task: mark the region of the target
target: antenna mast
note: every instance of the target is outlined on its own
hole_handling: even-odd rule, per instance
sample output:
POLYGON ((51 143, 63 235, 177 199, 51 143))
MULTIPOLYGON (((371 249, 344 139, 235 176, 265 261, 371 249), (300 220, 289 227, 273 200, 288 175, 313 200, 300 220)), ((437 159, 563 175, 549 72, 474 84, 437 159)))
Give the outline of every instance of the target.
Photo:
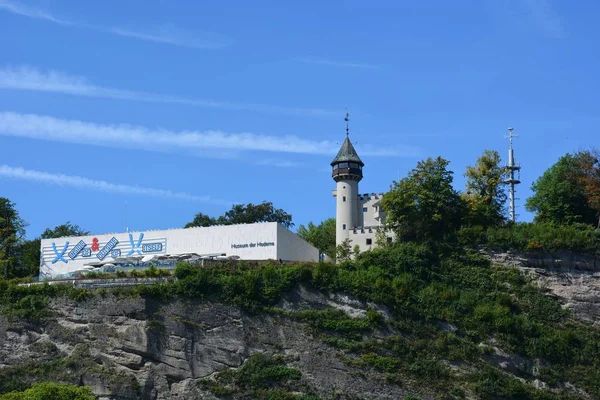
POLYGON ((520 184, 520 172, 521 166, 516 164, 514 160, 513 143, 513 139, 519 136, 513 133, 513 127, 508 128, 509 133, 505 137, 509 138, 509 145, 508 164, 505 170, 509 173, 509 178, 503 182, 510 185, 509 192, 509 207, 510 221, 514 223, 516 222, 515 193, 515 185, 520 184), (519 177, 515 177, 515 173, 516 171, 519 177))
POLYGON ((349 121, 350 119, 349 114, 346 107, 345 122, 346 120, 346 130, 347 138, 349 135, 349 121))

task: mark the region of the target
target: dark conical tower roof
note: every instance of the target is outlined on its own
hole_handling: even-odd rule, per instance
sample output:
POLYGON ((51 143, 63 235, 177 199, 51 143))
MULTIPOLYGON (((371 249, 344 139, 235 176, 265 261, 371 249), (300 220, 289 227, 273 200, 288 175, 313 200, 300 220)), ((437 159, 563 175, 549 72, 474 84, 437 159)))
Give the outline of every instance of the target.
POLYGON ((350 141, 348 135, 344 141, 341 147, 336 156, 330 165, 332 165, 343 162, 354 162, 359 163, 362 167, 364 164, 358 155, 354 147, 350 141))

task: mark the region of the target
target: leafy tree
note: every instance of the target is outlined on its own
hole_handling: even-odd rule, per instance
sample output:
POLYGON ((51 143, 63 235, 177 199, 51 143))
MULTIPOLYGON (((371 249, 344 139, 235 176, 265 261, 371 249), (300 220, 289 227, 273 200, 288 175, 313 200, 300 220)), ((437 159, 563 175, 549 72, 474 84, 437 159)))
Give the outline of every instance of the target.
POLYGON ((533 183, 531 190, 535 193, 526 200, 526 209, 535 213, 535 222, 545 222, 559 224, 583 223, 596 225, 598 214, 588 201, 584 182, 586 178, 582 168, 582 154, 576 155, 567 154, 562 157, 533 183))
POLYGON ((329 218, 317 225, 309 222, 306 227, 304 225, 300 225, 297 232, 298 236, 315 246, 321 252, 331 257, 335 257, 336 247, 336 220, 333 218, 329 218))
POLYGON ((246 224, 260 222, 277 222, 287 228, 293 227, 292 216, 281 209, 275 208, 271 202, 263 202, 256 205, 251 203, 245 204, 237 204, 232 206, 232 208, 223 215, 215 219, 200 213, 196 215, 193 221, 185 225, 186 228, 197 226, 228 225, 239 224, 246 224))
POLYGON ((246 205, 239 204, 235 205, 221 217, 217 218, 218 223, 226 225, 237 224, 243 224, 261 222, 277 222, 287 228, 293 227, 292 216, 288 214, 282 209, 275 208, 271 202, 263 202, 257 205, 250 203, 246 205))
POLYGON ((596 216, 598 220, 597 228, 600 228, 600 150, 594 148, 593 150, 580 152, 576 154, 581 172, 581 176, 579 176, 579 183, 582 185, 584 193, 587 199, 587 204, 596 212, 596 216))
POLYGON ((340 244, 336 247, 336 261, 341 262, 349 262, 351 259, 352 255, 352 251, 350 239, 347 238, 340 244))
POLYGON ((360 246, 357 244, 356 243, 353 247, 353 253, 354 259, 357 259, 359 256, 361 252, 360 250, 360 246))
POLYGON ((0 198, 0 272, 4 277, 9 278, 14 277, 19 264, 18 258, 20 245, 22 244, 25 231, 25 223, 19 215, 14 203, 6 198, 0 198))
POLYGON ((24 241, 20 247, 19 251, 20 257, 18 270, 15 274, 16 277, 38 276, 41 259, 40 251, 41 245, 41 240, 38 238, 24 241))
POLYGON ((34 385, 23 392, 18 392, 14 391, 0 396, 0 400, 75 400, 93 400, 96 398, 88 387, 80 387, 66 384, 62 384, 51 382, 43 382, 34 385))
POLYGON ((200 212, 196 214, 193 220, 185 225, 184 228, 199 227, 205 227, 212 226, 217 224, 216 219, 200 212))
POLYGON ((64 237, 69 236, 85 236, 90 234, 90 232, 83 229, 77 225, 73 225, 68 220, 65 224, 59 225, 52 229, 47 228, 41 235, 41 239, 48 239, 64 237))
POLYGON ((462 210, 462 203, 459 193, 452 187, 453 173, 446 168, 450 162, 440 157, 418 162, 417 167, 411 171, 407 177, 393 184, 392 190, 384 195, 381 203, 386 215, 386 225, 396 232, 399 241, 422 241, 435 242, 453 237, 460 225, 462 210))
POLYGON ((386 226, 382 226, 377 228, 375 238, 375 243, 378 249, 379 248, 383 248, 388 247, 392 244, 388 240, 387 232, 387 228, 386 226))
POLYGON ((466 192, 462 196, 467 208, 465 215, 465 221, 467 225, 473 225, 485 227, 495 226, 499 226, 506 220, 505 215, 505 206, 507 197, 504 188, 505 169, 500 165, 501 159, 498 152, 490 150, 485 150, 482 156, 478 158, 475 166, 468 166, 464 175, 467 179, 466 188, 466 192))

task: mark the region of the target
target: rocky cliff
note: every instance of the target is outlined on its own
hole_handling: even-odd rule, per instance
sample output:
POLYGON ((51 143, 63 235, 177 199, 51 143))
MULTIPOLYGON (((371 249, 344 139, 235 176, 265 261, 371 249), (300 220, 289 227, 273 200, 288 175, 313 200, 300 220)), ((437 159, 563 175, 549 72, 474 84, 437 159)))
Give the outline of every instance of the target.
POLYGON ((600 358, 598 324, 600 283, 594 267, 544 261, 526 254, 490 254, 487 259, 475 252, 438 261, 409 246, 372 255, 363 265, 273 266, 214 270, 182 269, 179 281, 139 290, 133 288, 60 291, 50 288, 40 290, 12 288, 4 297, 4 317, 0 314, 0 392, 23 389, 37 381, 57 381, 89 386, 100 399, 338 399, 593 399, 600 391, 597 363, 600 358), (534 278, 533 285, 511 266, 534 278))
MULTIPOLYGON (((180 399, 215 398, 215 375, 220 371, 239 368, 254 354, 261 353, 269 357, 277 357, 287 368, 301 372, 293 383, 294 393, 330 398, 361 398, 398 399, 412 392, 397 385, 386 383, 383 374, 350 365, 347 354, 317 339, 305 323, 295 321, 281 313, 253 315, 231 306, 205 301, 169 302, 105 295, 78 302, 63 299, 52 302, 53 316, 42 325, 10 324, 4 319, 0 320, 0 368, 4 369, 4 379, 24 380, 37 379, 59 380, 88 386, 102 399, 180 399)), ((301 288, 291 293, 280 303, 281 310, 337 308, 355 317, 366 315, 367 304, 344 296, 327 296, 301 288)))

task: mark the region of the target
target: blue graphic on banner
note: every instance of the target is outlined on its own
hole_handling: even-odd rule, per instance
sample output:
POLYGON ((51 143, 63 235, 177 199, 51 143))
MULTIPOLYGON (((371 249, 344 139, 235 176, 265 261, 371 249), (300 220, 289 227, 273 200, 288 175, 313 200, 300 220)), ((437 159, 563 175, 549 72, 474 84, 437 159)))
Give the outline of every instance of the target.
POLYGON ((81 256, 84 257, 91 257, 91 249, 89 248, 84 248, 81 252, 81 256))
POLYGON ((111 251, 111 256, 112 258, 116 258, 121 256, 121 250, 119 249, 115 249, 111 251))
POLYGON ((69 258, 71 258, 73 261, 81 251, 85 248, 86 244, 82 239, 68 254, 69 258))
POLYGON ((99 251, 96 257, 100 260, 103 260, 109 253, 118 243, 118 240, 114 237, 112 237, 102 250, 99 251))
POLYGON ((131 233, 129 233, 129 240, 131 245, 131 249, 127 254, 127 256, 131 256, 133 253, 137 252, 138 255, 142 255, 141 251, 139 250, 144 236, 145 235, 141 232, 136 245, 134 242, 133 237, 131 233))
POLYGON ((155 252, 159 252, 162 251, 162 243, 150 243, 148 244, 144 244, 142 247, 142 251, 145 253, 155 252))
POLYGON ((59 261, 59 260, 65 263, 69 263, 68 262, 63 256, 67 250, 69 245, 69 242, 67 241, 64 246, 62 250, 63 251, 59 253, 54 242, 52 242, 52 248, 56 256, 51 262, 53 264, 59 261))

